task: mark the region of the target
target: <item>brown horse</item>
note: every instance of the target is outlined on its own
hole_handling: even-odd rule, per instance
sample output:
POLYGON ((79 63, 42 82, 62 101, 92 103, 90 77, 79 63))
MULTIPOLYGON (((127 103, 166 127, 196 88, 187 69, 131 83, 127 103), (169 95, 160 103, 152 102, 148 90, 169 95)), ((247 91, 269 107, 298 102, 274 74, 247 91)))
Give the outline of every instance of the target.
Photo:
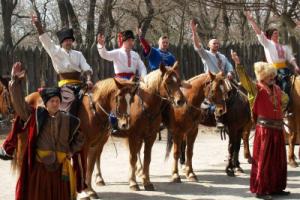
MULTIPOLYGON (((126 137, 129 148, 129 159, 130 163, 129 182, 130 189, 135 191, 140 189, 136 180, 136 174, 137 170, 136 166, 139 152, 144 142, 144 158, 141 178, 145 190, 154 190, 154 186, 150 180, 149 173, 149 169, 151 158, 151 150, 157 134, 159 130, 161 121, 162 120, 161 113, 165 108, 163 106, 165 102, 171 103, 177 106, 183 106, 185 102, 184 97, 180 89, 181 83, 176 73, 177 63, 171 68, 166 68, 160 65, 160 69, 154 71, 145 76, 144 81, 140 83, 140 85, 131 108, 131 125, 129 130, 120 132, 120 137, 126 137)), ((104 144, 106 143, 110 133, 106 133, 106 139, 101 141, 101 142, 95 151, 95 159, 98 158, 97 167, 97 178, 98 184, 104 184, 100 168, 100 158, 104 144)), ((92 175, 93 165, 88 174, 92 175)), ((91 181, 90 177, 89 181, 91 181)))
MULTIPOLYGON (((79 117, 81 122, 80 129, 84 134, 86 138, 85 143, 83 149, 83 154, 85 159, 82 164, 84 169, 87 166, 90 159, 89 156, 89 151, 90 147, 94 145, 100 141, 110 126, 109 119, 108 120, 109 113, 114 112, 118 120, 118 128, 121 130, 127 130, 130 126, 130 107, 137 88, 136 84, 130 80, 124 80, 112 78, 109 78, 104 80, 98 81, 91 92, 92 95, 88 96, 89 95, 84 96, 82 103, 79 109, 78 117, 79 117)), ((39 105, 42 101, 38 92, 34 92, 26 97, 26 100, 30 105, 35 106, 39 105)), ((23 151, 22 148, 18 148, 17 156, 15 156, 15 159, 20 160, 23 151)), ((26 142, 26 137, 21 137, 23 141, 18 143, 18 147, 26 142)))
POLYGON ((10 118, 13 114, 13 110, 11 100, 9 96, 8 87, 8 80, 3 78, 1 78, 0 81, 0 113, 2 116, 2 118, 7 118, 6 120, 10 121, 10 118))
POLYGON ((242 98, 234 87, 228 92, 228 84, 225 83, 223 78, 218 75, 216 77, 211 74, 202 74, 189 80, 189 82, 192 86, 191 88, 183 91, 188 103, 187 102, 188 108, 175 108, 174 111, 170 112, 170 122, 167 126, 171 133, 173 141, 169 139, 168 140, 167 152, 166 157, 168 157, 173 142, 174 143, 173 152, 174 160, 172 174, 172 181, 175 182, 182 182, 181 181, 178 171, 178 161, 180 156, 185 160, 185 153, 187 158, 185 162, 185 174, 188 179, 192 181, 197 181, 197 176, 194 174, 192 165, 193 147, 198 131, 198 123, 208 126, 215 126, 215 117, 199 107, 205 98, 206 98, 215 104, 217 109, 215 114, 221 116, 223 123, 228 127, 229 143, 228 149, 229 153, 228 164, 226 168, 226 173, 229 175, 234 175, 233 168, 240 168, 238 158, 242 133, 244 127, 250 119, 250 112, 247 110, 249 106, 246 98, 242 98), (241 112, 237 115, 236 111, 238 108, 241 112), (186 143, 186 147, 181 145, 186 143))
MULTIPOLYGON (((291 100, 291 110, 293 114, 293 115, 288 118, 288 125, 289 127, 287 128, 288 136, 289 147, 288 154, 288 162, 291 167, 297 167, 298 165, 296 161, 295 160, 295 153, 294 155, 295 144, 297 140, 297 136, 299 142, 300 125, 299 120, 300 122, 300 76, 294 77, 296 76, 292 76, 291 78, 291 82, 292 84, 290 96, 291 100)), ((300 157, 300 150, 299 148, 299 153, 298 157, 300 157)))

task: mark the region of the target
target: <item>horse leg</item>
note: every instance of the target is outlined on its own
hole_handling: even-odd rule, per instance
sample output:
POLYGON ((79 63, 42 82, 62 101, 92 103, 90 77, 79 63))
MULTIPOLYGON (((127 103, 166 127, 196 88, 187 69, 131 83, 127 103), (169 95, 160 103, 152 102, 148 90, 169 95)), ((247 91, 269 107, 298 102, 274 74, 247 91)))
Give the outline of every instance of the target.
POLYGON ((86 179, 87 189, 85 189, 85 193, 89 195, 89 197, 94 198, 98 198, 98 196, 94 189, 93 189, 91 184, 93 171, 95 165, 97 154, 97 146, 93 146, 95 147, 90 147, 88 148, 87 161, 87 166, 86 179))
POLYGON ((134 191, 139 191, 140 189, 137 183, 136 178, 137 153, 138 153, 137 143, 141 145, 141 142, 139 141, 137 142, 137 140, 137 139, 131 136, 131 137, 128 138, 129 148, 129 160, 130 164, 129 175, 129 188, 134 191))
POLYGON ((243 137, 244 151, 244 158, 247 159, 248 163, 251 164, 252 162, 252 157, 250 152, 249 143, 249 139, 252 123, 251 121, 248 126, 247 124, 247 127, 244 129, 242 139, 243 137))
POLYGON ((109 137, 109 135, 105 136, 107 137, 104 137, 97 147, 96 154, 97 155, 96 158, 96 185, 99 186, 104 186, 105 184, 105 182, 102 176, 101 169, 101 156, 103 149, 104 145, 107 141, 109 137))
POLYGON ((236 131, 236 133, 234 141, 234 147, 233 160, 232 160, 234 168, 235 168, 235 171, 240 173, 244 173, 244 171, 240 166, 239 158, 239 154, 241 143, 242 136, 243 132, 243 130, 238 130, 240 131, 236 131))
POLYGON ((233 157, 234 147, 234 139, 233 132, 229 130, 228 134, 229 136, 228 153, 229 154, 228 157, 228 163, 225 170, 227 175, 230 176, 234 176, 234 169, 232 161, 233 157))
POLYGON ((173 134, 173 155, 174 159, 173 164, 172 175, 171 182, 178 183, 182 182, 181 181, 181 179, 179 175, 178 168, 178 162, 181 151, 180 150, 182 144, 182 140, 183 140, 182 136, 175 134, 173 134))
POLYGON ((180 148, 180 157, 179 161, 180 159, 180 164, 183 165, 184 165, 186 160, 185 156, 186 148, 186 141, 183 141, 180 148))
POLYGON ((197 177, 193 171, 192 163, 193 151, 194 143, 198 133, 198 128, 196 128, 191 131, 192 132, 187 133, 187 157, 185 170, 186 176, 189 181, 197 182, 198 181, 197 177))
POLYGON ((143 171, 142 180, 144 187, 146 191, 154 191, 155 189, 153 184, 151 183, 149 174, 149 170, 151 159, 151 155, 152 147, 155 141, 156 137, 146 137, 148 138, 144 139, 144 158, 143 171))
POLYGON ((288 164, 292 167, 294 168, 299 166, 298 165, 296 161, 295 160, 295 156, 294 152, 297 135, 296 136, 296 131, 292 130, 294 131, 291 131, 288 138, 289 142, 288 160, 288 164))

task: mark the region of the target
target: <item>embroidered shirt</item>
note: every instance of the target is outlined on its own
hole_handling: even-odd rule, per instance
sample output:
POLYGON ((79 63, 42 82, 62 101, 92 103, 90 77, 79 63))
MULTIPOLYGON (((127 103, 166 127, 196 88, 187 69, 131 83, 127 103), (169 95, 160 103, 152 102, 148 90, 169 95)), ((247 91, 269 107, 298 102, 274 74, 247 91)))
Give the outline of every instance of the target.
POLYGON ((267 62, 270 63, 279 63, 287 61, 290 62, 295 59, 291 51, 287 46, 278 44, 271 40, 267 39, 263 32, 262 34, 257 35, 258 41, 263 45, 266 58, 267 62))
POLYGON ((146 67, 145 66, 138 53, 135 52, 131 50, 130 53, 130 58, 131 60, 130 65, 132 66, 128 66, 128 56, 126 52, 124 47, 123 47, 109 51, 103 46, 102 47, 99 43, 97 46, 98 50, 99 53, 102 58, 113 62, 115 74, 126 73, 131 73, 136 74, 137 71, 139 76, 144 77, 147 73, 146 67))
POLYGON ((51 58, 55 71, 59 74, 62 73, 79 72, 83 72, 90 71, 92 74, 92 70, 90 66, 86 61, 86 60, 83 55, 80 51, 73 50, 67 51, 63 48, 57 45, 52 41, 47 33, 45 33, 41 35, 40 34, 39 38, 44 48, 48 54, 51 58))

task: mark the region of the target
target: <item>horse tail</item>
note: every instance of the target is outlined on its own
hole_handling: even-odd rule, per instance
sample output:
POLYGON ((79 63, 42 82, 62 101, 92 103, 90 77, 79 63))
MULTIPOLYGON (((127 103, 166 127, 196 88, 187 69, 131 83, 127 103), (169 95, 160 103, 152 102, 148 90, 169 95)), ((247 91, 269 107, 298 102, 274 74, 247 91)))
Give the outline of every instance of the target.
POLYGON ((165 159, 166 161, 169 157, 173 144, 173 138, 172 134, 170 130, 167 130, 167 143, 166 150, 165 159))

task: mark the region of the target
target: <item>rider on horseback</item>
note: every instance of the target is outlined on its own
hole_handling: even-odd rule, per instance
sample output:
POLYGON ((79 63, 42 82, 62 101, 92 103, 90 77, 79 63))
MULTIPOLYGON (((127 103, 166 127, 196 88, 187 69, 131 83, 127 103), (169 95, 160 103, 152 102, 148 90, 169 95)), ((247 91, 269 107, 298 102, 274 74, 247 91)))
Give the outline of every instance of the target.
POLYGON ((86 82, 85 82, 89 90, 93 87, 92 78, 91 76, 93 71, 81 52, 72 49, 73 43, 75 40, 72 29, 63 29, 56 33, 59 40, 60 46, 55 45, 47 33, 45 33, 40 22, 36 16, 32 16, 32 21, 36 28, 39 34, 39 38, 44 48, 50 56, 55 70, 59 76, 60 82, 59 80, 58 85, 61 89, 62 97, 62 103, 60 109, 71 113, 76 116, 77 116, 78 109, 84 94, 83 87, 83 83, 81 80, 81 74, 85 75, 86 82))
MULTIPOLYGON (((105 36, 101 33, 98 34, 97 39, 98 44, 97 45, 98 50, 99 54, 102 58, 113 62, 115 74, 115 77, 123 79, 130 79, 135 76, 143 78, 147 73, 146 67, 145 66, 138 53, 132 50, 134 43, 135 38, 133 33, 130 29, 125 31, 121 32, 121 40, 120 42, 121 46, 120 48, 109 51, 105 48, 105 36)), ((111 113, 109 118, 111 123, 112 129, 112 133, 116 133, 118 131, 117 122, 115 117, 113 113, 111 113)))
MULTIPOLYGON (((277 83, 284 92, 290 96, 291 85, 290 76, 293 74, 286 64, 290 63, 294 68, 295 73, 300 73, 300 69, 296 62, 296 60, 291 51, 288 47, 280 44, 279 41, 279 31, 275 28, 268 29, 265 34, 263 33, 254 20, 250 12, 245 12, 245 15, 250 23, 256 34, 261 45, 263 45, 267 62, 272 64, 277 70, 277 74, 276 81, 277 83)), ((289 101, 289 105, 292 103, 289 101)), ((287 109, 289 109, 288 105, 287 109)))
MULTIPOLYGON (((219 50, 220 44, 218 40, 216 39, 211 39, 208 44, 208 46, 210 50, 206 50, 204 49, 202 44, 200 44, 200 40, 198 35, 196 31, 197 26, 194 20, 192 20, 191 23, 192 34, 194 46, 195 50, 197 51, 201 58, 204 65, 204 69, 205 73, 211 72, 212 73, 216 74, 219 72, 223 72, 223 74, 230 80, 234 79, 233 78, 233 68, 231 64, 228 60, 225 55, 221 54, 218 50, 219 50)), ((219 128, 223 128, 224 126, 223 124, 217 116, 216 119, 216 126, 219 128)), ((214 111, 214 106, 212 106, 209 102, 209 109, 213 111, 214 111)))

